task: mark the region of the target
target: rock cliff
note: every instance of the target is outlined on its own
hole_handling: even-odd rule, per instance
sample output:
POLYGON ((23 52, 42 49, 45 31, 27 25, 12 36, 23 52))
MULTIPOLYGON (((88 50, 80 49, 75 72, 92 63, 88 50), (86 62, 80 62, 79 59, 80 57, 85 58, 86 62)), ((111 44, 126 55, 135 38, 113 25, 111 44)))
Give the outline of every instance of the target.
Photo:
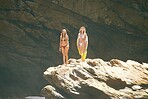
POLYGON ((76 40, 79 28, 83 25, 86 26, 89 38, 88 57, 90 58, 94 58, 98 57, 107 60, 114 58, 125 60, 131 59, 140 62, 148 62, 148 12, 148 0, 1 0, 0 7, 0 79, 0 96, 24 96, 32 94, 37 95, 41 89, 46 83, 42 76, 42 72, 49 66, 57 65, 62 63, 62 57, 58 50, 59 42, 60 30, 65 27, 68 31, 68 34, 70 38, 70 44, 69 57, 75 58, 79 58, 76 46, 76 40))
POLYGON ((80 62, 80 60, 72 59, 70 59, 68 65, 60 65, 56 67, 50 67, 44 72, 44 76, 45 78, 49 83, 49 85, 48 85, 42 89, 41 94, 47 98, 45 99, 148 99, 148 64, 144 63, 141 64, 135 61, 129 60, 125 62, 122 61, 117 59, 113 59, 108 62, 104 61, 101 59, 86 59, 86 62, 80 62))

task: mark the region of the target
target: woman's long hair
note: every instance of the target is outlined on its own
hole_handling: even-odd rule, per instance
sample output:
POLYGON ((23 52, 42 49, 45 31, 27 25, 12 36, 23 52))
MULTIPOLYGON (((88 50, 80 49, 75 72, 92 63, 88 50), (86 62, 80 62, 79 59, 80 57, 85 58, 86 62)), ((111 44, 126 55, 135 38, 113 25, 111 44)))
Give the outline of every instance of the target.
POLYGON ((84 30, 83 34, 86 33, 86 29, 83 25, 81 28, 80 26, 79 33, 80 33, 83 28, 84 30))
POLYGON ((66 37, 67 33, 66 29, 62 29, 61 35, 62 39, 66 37), (64 35, 63 31, 66 32, 64 35))

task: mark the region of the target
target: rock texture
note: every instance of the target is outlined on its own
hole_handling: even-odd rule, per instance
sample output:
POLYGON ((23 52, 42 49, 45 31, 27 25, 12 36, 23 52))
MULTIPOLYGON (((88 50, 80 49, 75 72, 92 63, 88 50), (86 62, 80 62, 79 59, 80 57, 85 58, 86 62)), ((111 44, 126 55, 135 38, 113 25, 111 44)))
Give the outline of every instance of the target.
POLYGON ((122 60, 114 59, 110 60, 110 62, 103 61, 102 59, 86 59, 86 62, 80 62, 80 60, 72 59, 70 59, 68 65, 60 65, 56 67, 50 67, 44 72, 44 76, 45 78, 49 83, 49 85, 48 85, 42 89, 41 94, 47 98, 45 99, 148 99, 148 91, 147 93, 148 87, 148 64, 144 63, 141 64, 135 61, 129 60, 125 62, 121 61, 122 60))
POLYGON ((47 83, 42 76, 42 72, 44 72, 47 67, 51 66, 55 66, 62 63, 62 57, 58 50, 59 44, 60 29, 65 28, 68 30, 68 34, 70 38, 70 44, 69 57, 75 58, 79 58, 78 52, 76 46, 76 40, 79 28, 83 25, 86 26, 89 38, 88 57, 90 58, 94 58, 98 57, 107 60, 114 58, 125 60, 131 59, 140 62, 148 62, 148 5, 148 0, 1 0, 0 7, 0 96, 16 96, 37 95, 40 91, 43 86, 47 83))

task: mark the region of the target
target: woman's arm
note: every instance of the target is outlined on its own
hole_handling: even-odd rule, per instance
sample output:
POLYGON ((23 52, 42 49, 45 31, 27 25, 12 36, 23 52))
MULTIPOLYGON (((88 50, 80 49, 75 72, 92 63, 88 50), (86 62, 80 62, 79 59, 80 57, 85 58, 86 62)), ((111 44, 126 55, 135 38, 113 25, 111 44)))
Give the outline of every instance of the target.
POLYGON ((87 33, 85 38, 86 46, 86 50, 88 46, 88 36, 87 33))
POLYGON ((86 39, 87 34, 85 32, 84 37, 84 41, 85 43, 86 39))
POLYGON ((79 44, 78 45, 79 41, 79 35, 78 33, 77 42, 77 48, 79 44))

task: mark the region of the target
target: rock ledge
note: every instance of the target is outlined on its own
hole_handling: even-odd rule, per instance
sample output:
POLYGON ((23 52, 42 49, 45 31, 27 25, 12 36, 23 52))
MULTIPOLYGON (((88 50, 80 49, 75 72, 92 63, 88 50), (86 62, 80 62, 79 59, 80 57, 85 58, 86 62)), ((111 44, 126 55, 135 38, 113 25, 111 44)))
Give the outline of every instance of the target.
POLYGON ((148 65, 147 63, 143 63, 141 64, 137 62, 130 60, 129 60, 125 62, 121 61, 122 60, 114 59, 110 60, 110 62, 106 62, 101 59, 88 59, 87 58, 85 62, 80 62, 80 60, 74 59, 69 59, 69 64, 67 65, 60 65, 56 67, 51 67, 47 69, 44 73, 44 74, 45 79, 50 83, 42 89, 41 94, 48 99, 147 99, 148 97, 148 65))

